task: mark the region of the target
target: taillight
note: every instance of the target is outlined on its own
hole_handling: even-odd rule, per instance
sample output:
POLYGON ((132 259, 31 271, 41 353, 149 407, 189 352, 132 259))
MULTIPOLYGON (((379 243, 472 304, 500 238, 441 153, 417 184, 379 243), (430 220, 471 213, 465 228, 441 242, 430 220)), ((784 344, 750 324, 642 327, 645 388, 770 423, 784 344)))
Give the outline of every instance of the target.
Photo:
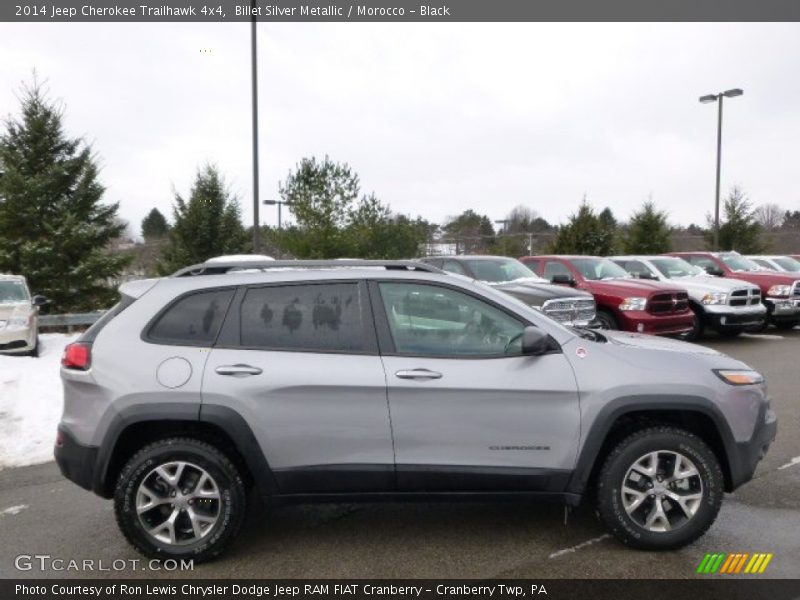
POLYGON ((62 357, 61 364, 65 369, 88 370, 91 365, 91 344, 76 342, 66 346, 62 357))

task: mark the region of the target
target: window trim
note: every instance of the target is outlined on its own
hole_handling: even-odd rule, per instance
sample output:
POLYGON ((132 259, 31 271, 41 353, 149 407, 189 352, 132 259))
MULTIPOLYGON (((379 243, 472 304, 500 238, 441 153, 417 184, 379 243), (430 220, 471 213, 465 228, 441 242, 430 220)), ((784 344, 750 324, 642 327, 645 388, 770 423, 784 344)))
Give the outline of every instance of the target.
POLYGON ((210 348, 215 347, 216 342, 224 326, 232 304, 236 294, 238 286, 232 285, 218 286, 194 289, 183 293, 175 297, 163 307, 147 322, 140 335, 140 339, 147 343, 163 346, 172 346, 210 348), (224 309, 221 322, 211 342, 192 342, 187 340, 181 341, 176 340, 170 341, 155 339, 151 336, 152 329, 155 327, 161 317, 184 299, 193 295, 201 294, 211 292, 220 292, 222 291, 232 291, 231 295, 227 305, 224 309))
MULTIPOLYGON (((526 358, 526 355, 506 355, 486 354, 464 355, 460 354, 446 355, 416 354, 398 352, 394 342, 380 289, 380 283, 403 283, 415 285, 425 285, 452 290, 464 294, 489 305, 522 323, 523 327, 538 326, 529 319, 476 292, 443 282, 421 279, 393 279, 379 278, 369 280, 369 293, 375 316, 375 329, 377 333, 380 355, 385 356, 442 360, 498 360, 526 358)), ((554 349, 546 354, 562 353, 561 345, 551 335, 550 337, 554 349)))
POLYGON ((310 354, 326 354, 364 356, 375 356, 379 355, 375 323, 371 308, 371 303, 365 281, 360 279, 322 279, 318 280, 286 281, 241 285, 234 297, 218 336, 214 348, 234 350, 247 350, 267 352, 290 352, 310 354), (276 287, 284 287, 319 285, 334 285, 336 284, 348 284, 357 286, 362 299, 360 308, 362 322, 364 326, 364 335, 365 347, 362 351, 280 347, 252 346, 243 344, 241 336, 241 319, 243 303, 247 294, 250 290, 276 287))

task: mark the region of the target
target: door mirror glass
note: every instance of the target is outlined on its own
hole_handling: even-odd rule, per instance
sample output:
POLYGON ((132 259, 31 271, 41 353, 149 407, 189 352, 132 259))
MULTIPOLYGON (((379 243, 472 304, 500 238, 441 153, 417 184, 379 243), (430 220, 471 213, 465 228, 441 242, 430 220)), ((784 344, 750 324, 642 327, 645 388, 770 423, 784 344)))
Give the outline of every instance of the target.
POLYGON ((538 328, 533 326, 527 326, 522 333, 522 354, 538 356, 546 353, 551 349, 550 336, 538 328))
POLYGON ((569 274, 558 273, 552 275, 551 282, 555 284, 573 285, 575 282, 573 278, 569 274))

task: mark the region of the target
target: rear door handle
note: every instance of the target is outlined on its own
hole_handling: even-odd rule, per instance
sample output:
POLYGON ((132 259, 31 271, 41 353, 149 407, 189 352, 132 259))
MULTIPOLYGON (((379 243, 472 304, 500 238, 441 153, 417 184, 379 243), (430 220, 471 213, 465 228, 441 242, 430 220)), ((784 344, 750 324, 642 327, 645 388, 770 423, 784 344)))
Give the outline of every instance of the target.
POLYGON ((405 370, 400 370, 395 373, 396 377, 401 379, 422 380, 442 379, 442 374, 438 372, 420 368, 421 369, 405 370))
POLYGON ((243 364, 237 364, 233 365, 220 366, 215 369, 216 373, 221 375, 239 377, 244 377, 262 374, 262 369, 257 367, 243 364))

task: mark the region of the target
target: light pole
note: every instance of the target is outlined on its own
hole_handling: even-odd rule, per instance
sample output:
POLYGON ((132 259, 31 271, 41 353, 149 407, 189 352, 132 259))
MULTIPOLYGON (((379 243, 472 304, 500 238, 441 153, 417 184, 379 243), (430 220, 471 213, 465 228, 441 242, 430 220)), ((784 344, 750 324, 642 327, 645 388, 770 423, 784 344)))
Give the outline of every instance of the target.
POLYGON ((717 145, 716 176, 715 207, 714 230, 713 242, 714 250, 719 251, 719 233, 720 227, 719 222, 720 192, 721 156, 722 134, 723 100, 725 97, 730 98, 743 95, 743 90, 738 88, 734 88, 717 94, 711 94, 702 96, 698 99, 703 104, 718 102, 717 145))
POLYGON ((251 76, 252 98, 252 148, 253 170, 253 252, 258 255, 260 248, 259 205, 258 201, 259 195, 259 165, 258 142, 258 91, 257 68, 257 20, 255 14, 256 0, 251 0, 251 6, 253 10, 251 24, 251 76))
POLYGON ((282 209, 281 211, 283 205, 291 206, 292 203, 288 201, 272 200, 263 200, 263 204, 272 206, 277 204, 278 210, 278 229, 282 229, 282 209))

